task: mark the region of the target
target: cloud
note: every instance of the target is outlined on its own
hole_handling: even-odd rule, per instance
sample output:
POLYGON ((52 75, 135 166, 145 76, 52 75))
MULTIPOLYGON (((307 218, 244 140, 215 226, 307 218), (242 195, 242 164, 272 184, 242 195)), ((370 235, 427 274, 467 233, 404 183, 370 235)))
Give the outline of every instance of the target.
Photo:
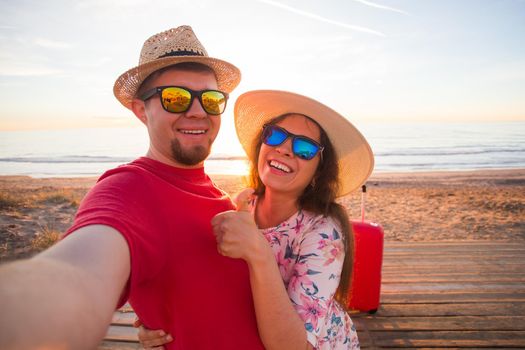
POLYGON ((56 41, 43 38, 37 38, 32 42, 37 45, 45 48, 56 49, 67 49, 72 47, 72 45, 68 43, 64 42, 56 41))
POLYGON ((85 59, 84 61, 80 62, 72 62, 71 65, 77 68, 94 68, 103 67, 107 65, 108 63, 112 61, 111 57, 104 56, 99 58, 87 60, 85 59))
POLYGON ((407 15, 409 15, 409 13, 405 12, 405 11, 394 8, 387 6, 379 4, 364 0, 353 0, 353 1, 361 3, 368 6, 380 9, 396 12, 401 13, 407 15))
POLYGON ((0 65, 0 76, 22 77, 43 76, 55 75, 63 73, 61 70, 42 66, 27 64, 29 65, 19 64, 7 64, 3 63, 5 64, 0 65))
POLYGON ((384 33, 368 28, 360 26, 357 26, 349 24, 336 21, 323 17, 304 11, 297 9, 287 5, 282 4, 278 2, 270 0, 256 0, 258 1, 272 6, 281 8, 291 12, 323 22, 335 25, 356 31, 363 32, 383 37, 387 36, 384 33))
POLYGON ((16 77, 55 76, 65 73, 62 69, 57 66, 57 61, 43 53, 41 47, 57 49, 72 47, 66 43, 39 38, 10 37, 6 40, 0 40, 0 76, 5 77, 16 77))

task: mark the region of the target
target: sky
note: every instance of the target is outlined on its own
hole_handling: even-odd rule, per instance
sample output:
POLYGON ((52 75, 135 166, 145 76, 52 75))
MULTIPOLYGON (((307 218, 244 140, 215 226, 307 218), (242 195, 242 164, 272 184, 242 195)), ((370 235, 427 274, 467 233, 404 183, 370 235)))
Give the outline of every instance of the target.
POLYGON ((0 130, 140 126, 138 120, 113 97, 113 83, 119 75, 136 65, 143 42, 151 35, 184 24, 190 25, 211 56, 226 60, 239 67, 243 75, 241 84, 231 95, 228 108, 223 117, 224 138, 233 134, 233 104, 238 94, 255 89, 280 89, 303 94, 329 105, 353 122, 472 121, 525 121, 525 0, 199 0, 158 1, 154 0, 0 0, 0 130))

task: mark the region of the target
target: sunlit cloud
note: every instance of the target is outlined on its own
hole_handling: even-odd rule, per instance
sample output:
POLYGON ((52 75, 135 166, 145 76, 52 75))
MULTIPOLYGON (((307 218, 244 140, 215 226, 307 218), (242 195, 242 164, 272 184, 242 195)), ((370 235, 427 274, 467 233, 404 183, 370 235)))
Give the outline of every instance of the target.
POLYGON ((297 14, 317 20, 323 22, 338 26, 356 31, 363 32, 383 37, 387 36, 384 33, 365 27, 353 25, 341 22, 336 21, 323 17, 286 5, 270 0, 256 0, 262 3, 281 8, 291 12, 297 14))
POLYGON ((352 0, 354 1, 372 7, 384 10, 386 10, 401 13, 407 15, 409 15, 409 13, 402 10, 379 4, 364 0, 352 0))
POLYGON ((65 49, 70 48, 73 46, 71 44, 64 42, 56 41, 43 38, 36 38, 33 43, 41 47, 53 49, 65 49))

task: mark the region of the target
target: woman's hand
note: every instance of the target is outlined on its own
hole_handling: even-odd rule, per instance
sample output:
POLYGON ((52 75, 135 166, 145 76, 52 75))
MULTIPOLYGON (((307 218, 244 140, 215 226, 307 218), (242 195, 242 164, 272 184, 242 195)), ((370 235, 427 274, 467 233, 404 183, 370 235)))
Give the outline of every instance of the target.
POLYGON ((228 211, 217 214, 211 221, 212 227, 217 240, 217 246, 218 252, 222 255, 234 258, 240 258, 249 262, 260 253, 269 248, 267 241, 259 232, 254 219, 252 211, 254 198, 253 189, 245 189, 236 197, 234 201, 237 206, 237 211, 228 211))
POLYGON ((164 344, 170 343, 173 339, 171 335, 166 333, 162 330, 151 330, 147 329, 143 326, 141 321, 137 318, 134 322, 133 326, 139 329, 138 334, 139 341, 145 350, 165 350, 164 344))

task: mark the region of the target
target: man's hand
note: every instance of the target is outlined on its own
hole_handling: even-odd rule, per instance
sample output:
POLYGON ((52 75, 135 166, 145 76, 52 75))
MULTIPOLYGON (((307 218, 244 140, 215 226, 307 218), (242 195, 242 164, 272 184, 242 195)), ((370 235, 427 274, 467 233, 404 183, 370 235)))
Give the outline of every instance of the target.
POLYGON ((165 350, 165 347, 163 345, 173 341, 173 339, 171 335, 162 330, 151 330, 144 327, 141 321, 137 318, 134 322, 133 326, 138 329, 138 337, 141 344, 144 348, 144 350, 165 350))

